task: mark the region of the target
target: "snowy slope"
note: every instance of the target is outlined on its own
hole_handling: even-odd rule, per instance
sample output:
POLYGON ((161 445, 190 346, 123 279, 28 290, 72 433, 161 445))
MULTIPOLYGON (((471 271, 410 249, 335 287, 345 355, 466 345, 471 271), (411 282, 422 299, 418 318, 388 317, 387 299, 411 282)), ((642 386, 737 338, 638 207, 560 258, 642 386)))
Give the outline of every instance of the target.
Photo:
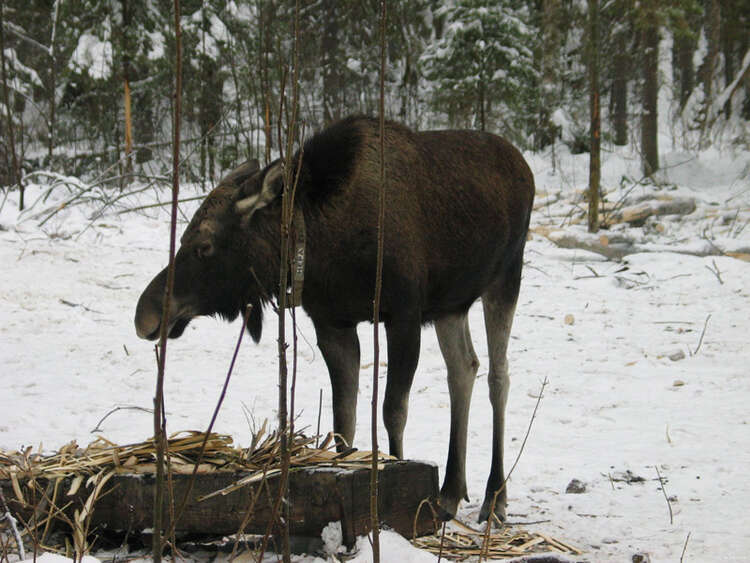
MULTIPOLYGON (((750 263, 724 256, 702 258, 668 251, 712 237, 726 245, 750 247, 750 229, 738 229, 750 212, 748 155, 711 152, 699 156, 667 155, 666 191, 696 198, 698 209, 686 219, 660 218, 663 231, 640 228, 639 236, 662 246, 614 264, 586 251, 561 249, 537 234, 527 243, 526 266, 509 355, 512 385, 508 406, 507 445, 508 467, 516 457, 544 377, 549 380, 528 442, 509 485, 510 522, 539 522, 528 527, 551 534, 585 550, 586 561, 624 561, 637 552, 649 553, 653 561, 678 561, 689 532, 685 561, 746 561, 750 550, 746 508, 750 501, 746 469, 750 463, 749 368, 750 263), (566 495, 565 488, 574 477, 586 483, 586 493, 566 495), (672 520, 657 478, 656 464, 671 498, 672 520), (628 471, 644 480, 627 483, 628 471), (674 361, 668 358, 680 350, 685 358, 674 361), (720 218, 734 215, 732 225, 720 218)), ((114 208, 81 234, 95 205, 71 206, 40 227, 34 215, 66 197, 61 187, 46 201, 19 216, 11 194, 0 215, 0 447, 14 449, 28 444, 49 450, 71 440, 88 443, 99 420, 116 406, 151 407, 155 376, 153 345, 136 338, 132 319, 139 292, 167 259, 167 212, 162 210, 117 215, 114 208)), ((166 392, 169 431, 206 428, 240 327, 211 319, 193 321, 181 340, 169 341, 166 392)), ((269 313, 260 346, 246 340, 216 428, 246 445, 250 436, 246 408, 257 423, 276 417, 275 321, 269 313)), ((437 461, 443 471, 447 448, 449 402, 444 367, 433 329, 425 328, 404 443, 408 457, 437 461)), ((471 523, 477 516, 490 463, 490 409, 486 386, 487 360, 481 306, 470 311, 470 323, 481 364, 470 417, 468 476, 470 502, 462 507, 459 517, 471 523)), ((562 196, 535 212, 534 225, 558 225, 572 194, 586 185, 587 157, 561 153, 553 173, 550 155, 531 155, 540 201, 551 193, 562 196)), ((319 389, 324 391, 323 432, 331 427, 329 384, 310 321, 299 319, 298 426, 315 431, 319 389)), ((101 424, 104 436, 119 443, 145 439, 153 432, 151 414, 137 410, 119 410, 101 424)), ((369 450, 369 407, 371 388, 372 328, 360 326, 363 364, 356 445, 369 450)), ((603 185, 615 198, 622 175, 639 179, 637 158, 610 154, 605 157, 603 185)), ((387 556, 407 561, 435 560, 389 538, 387 556)), ((150 203, 154 194, 146 192, 126 205, 150 203)), ((28 200, 33 202, 43 188, 31 185, 28 200)), ((654 187, 637 187, 647 196, 654 187)), ((195 205, 184 206, 188 217, 195 205)))

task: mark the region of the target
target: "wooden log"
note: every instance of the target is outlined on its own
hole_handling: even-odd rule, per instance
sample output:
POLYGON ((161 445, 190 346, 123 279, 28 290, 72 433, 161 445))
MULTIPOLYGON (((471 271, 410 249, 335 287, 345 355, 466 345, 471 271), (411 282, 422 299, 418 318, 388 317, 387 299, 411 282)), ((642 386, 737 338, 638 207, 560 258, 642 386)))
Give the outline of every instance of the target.
MULTIPOLYGON (((341 521, 344 544, 352 547, 357 537, 370 532, 369 484, 371 471, 367 468, 310 467, 293 469, 289 476, 290 533, 299 538, 319 538, 324 527, 331 522, 341 521)), ((249 473, 212 472, 198 474, 187 506, 175 529, 176 533, 224 536, 238 533, 258 486, 262 490, 244 531, 251 534, 264 534, 271 516, 273 501, 279 489, 278 476, 270 477, 265 484, 257 482, 224 494, 210 495, 216 491, 229 487, 249 473), (209 495, 204 501, 196 500, 209 495)), ((381 523, 408 538, 412 537, 418 507, 424 498, 436 499, 438 492, 438 471, 435 465, 413 461, 392 461, 384 464, 379 476, 379 514, 381 523)), ((153 527, 153 490, 154 476, 150 474, 117 474, 112 477, 94 505, 90 528, 116 531, 141 532, 153 527)), ((60 490, 65 492, 65 503, 72 501, 65 512, 71 514, 85 504, 92 490, 82 485, 71 495, 67 495, 76 477, 66 477, 60 490)), ((434 534, 435 526, 430 508, 423 508, 416 523, 417 535, 434 534)), ((179 508, 192 476, 176 473, 173 477, 175 505, 179 508)), ((15 494, 8 494, 11 509, 28 518, 33 508, 22 504, 15 494)), ((170 512, 165 498, 163 522, 170 528, 170 512)), ((0 480, 0 485, 6 491, 13 491, 12 482, 0 480)), ((37 478, 36 482, 43 490, 47 488, 48 479, 37 478)))
POLYGON ((615 224, 624 222, 634 226, 642 226, 648 217, 653 216, 676 215, 687 215, 696 211, 696 203, 694 199, 690 198, 674 198, 672 199, 651 199, 632 206, 626 207, 608 216, 603 226, 610 226, 615 224))

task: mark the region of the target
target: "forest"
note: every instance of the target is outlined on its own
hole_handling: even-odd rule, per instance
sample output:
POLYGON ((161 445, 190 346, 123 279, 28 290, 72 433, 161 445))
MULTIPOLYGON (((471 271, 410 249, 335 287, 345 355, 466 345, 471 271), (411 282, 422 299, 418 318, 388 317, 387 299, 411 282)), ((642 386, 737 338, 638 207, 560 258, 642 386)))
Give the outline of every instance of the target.
MULTIPOLYGON (((524 150, 540 150, 560 140, 576 153, 589 151, 591 140, 590 108, 595 95, 601 110, 601 140, 606 145, 632 145, 641 155, 645 174, 658 170, 659 136, 686 150, 704 148, 718 141, 747 148, 750 113, 750 3, 746 0, 644 0, 450 0, 411 0, 388 3, 386 80, 386 116, 416 128, 474 128, 502 134, 524 150)), ((3 0, 1 16, 0 185, 22 190, 26 173, 42 169, 94 180, 118 189, 138 178, 166 178, 174 94, 174 34, 170 3, 147 0, 3 0)), ((293 3, 276 1, 183 1, 183 172, 186 180, 210 185, 223 171, 248 158, 270 159, 277 149, 279 98, 290 89, 293 43, 293 3)), ((308 134, 349 113, 376 114, 379 95, 378 1, 302 0, 300 12, 299 69, 300 117, 308 134)))

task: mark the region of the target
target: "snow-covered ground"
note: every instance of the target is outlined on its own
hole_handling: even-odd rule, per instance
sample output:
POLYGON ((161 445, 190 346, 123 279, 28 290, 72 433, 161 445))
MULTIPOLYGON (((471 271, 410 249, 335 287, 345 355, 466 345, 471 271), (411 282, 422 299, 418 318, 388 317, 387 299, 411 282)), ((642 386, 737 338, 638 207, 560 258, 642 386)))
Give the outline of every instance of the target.
MULTIPOLYGON (((506 459, 515 460, 544 378, 549 381, 525 449, 509 484, 510 522, 539 522, 526 527, 557 537, 584 550, 584 561, 625 561, 638 552, 648 553, 653 561, 678 561, 689 535, 684 561, 747 561, 750 551, 747 510, 750 494, 746 471, 750 463, 750 263, 728 256, 698 257, 675 252, 709 240, 727 251, 741 252, 750 242, 750 169, 748 154, 702 153, 664 155, 663 187, 637 186, 630 195, 677 195, 696 198, 697 210, 685 218, 662 217, 637 228, 617 229, 655 251, 632 255, 619 264, 582 250, 560 249, 538 234, 527 243, 527 262, 509 353, 512 383, 508 407, 506 459), (583 494, 566 494, 565 488, 574 477, 587 485, 583 494), (673 514, 673 522, 654 467, 664 479, 673 514)), ((35 207, 19 216, 11 193, 0 214, 0 448, 15 449, 27 445, 51 450, 73 439, 88 444, 100 419, 117 406, 151 407, 156 373, 153 345, 137 339, 133 325, 134 304, 145 285, 167 260, 167 208, 117 215, 117 205, 81 234, 97 204, 72 205, 39 227, 39 212, 67 199, 67 188, 59 185, 46 201, 36 201, 44 187, 31 185, 26 196, 35 207)), ((166 390, 168 430, 205 429, 219 393, 240 326, 208 318, 194 321, 181 339, 169 342, 166 390)), ((268 314, 262 342, 256 346, 247 338, 215 430, 232 434, 240 445, 249 443, 248 412, 259 423, 275 417, 277 372, 274 316, 268 314)), ((407 457, 437 461, 442 473, 447 451, 449 401, 443 363, 433 329, 425 328, 405 439, 407 457)), ((577 234, 583 227, 567 225, 571 202, 588 181, 588 157, 562 153, 553 172, 550 154, 528 156, 537 180, 539 206, 532 226, 560 227, 577 234)), ((468 472, 470 502, 463 505, 458 517, 472 523, 478 514, 490 462, 490 408, 486 387, 487 360, 481 307, 474 306, 469 318, 481 364, 470 417, 468 472)), ((331 428, 329 380, 308 318, 299 319, 298 425, 315 432, 320 388, 324 396, 322 431, 331 428)), ((138 410, 118 410, 102 423, 103 436, 120 443, 145 439, 152 434, 152 415, 138 410)), ((369 409, 371 389, 372 328, 361 325, 362 369, 356 445, 369 450, 369 409)), ((603 165, 603 186, 614 201, 633 186, 621 177, 639 178, 637 157, 607 153, 603 165)), ((384 545, 384 561, 435 560, 388 535, 384 545)), ((131 206, 153 203, 156 192, 148 191, 120 203, 131 206)), ((195 203, 183 207, 189 217, 195 203)))

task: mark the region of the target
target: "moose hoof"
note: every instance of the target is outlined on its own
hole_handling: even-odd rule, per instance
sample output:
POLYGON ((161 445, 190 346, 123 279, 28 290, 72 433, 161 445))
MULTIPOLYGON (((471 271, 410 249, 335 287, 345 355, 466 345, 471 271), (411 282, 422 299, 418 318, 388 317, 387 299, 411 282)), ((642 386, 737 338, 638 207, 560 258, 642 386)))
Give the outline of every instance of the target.
MULTIPOLYGON (((489 523, 497 522, 503 525, 506 521, 506 512, 505 503, 498 499, 495 505, 493 522, 489 523)), ((488 520, 490 515, 490 511, 492 503, 492 499, 490 498, 484 502, 479 515, 478 522, 482 523, 488 520)))
POLYGON ((441 494, 439 500, 438 499, 437 514, 441 521, 451 521, 456 515, 459 503, 459 500, 455 498, 450 498, 441 494))

